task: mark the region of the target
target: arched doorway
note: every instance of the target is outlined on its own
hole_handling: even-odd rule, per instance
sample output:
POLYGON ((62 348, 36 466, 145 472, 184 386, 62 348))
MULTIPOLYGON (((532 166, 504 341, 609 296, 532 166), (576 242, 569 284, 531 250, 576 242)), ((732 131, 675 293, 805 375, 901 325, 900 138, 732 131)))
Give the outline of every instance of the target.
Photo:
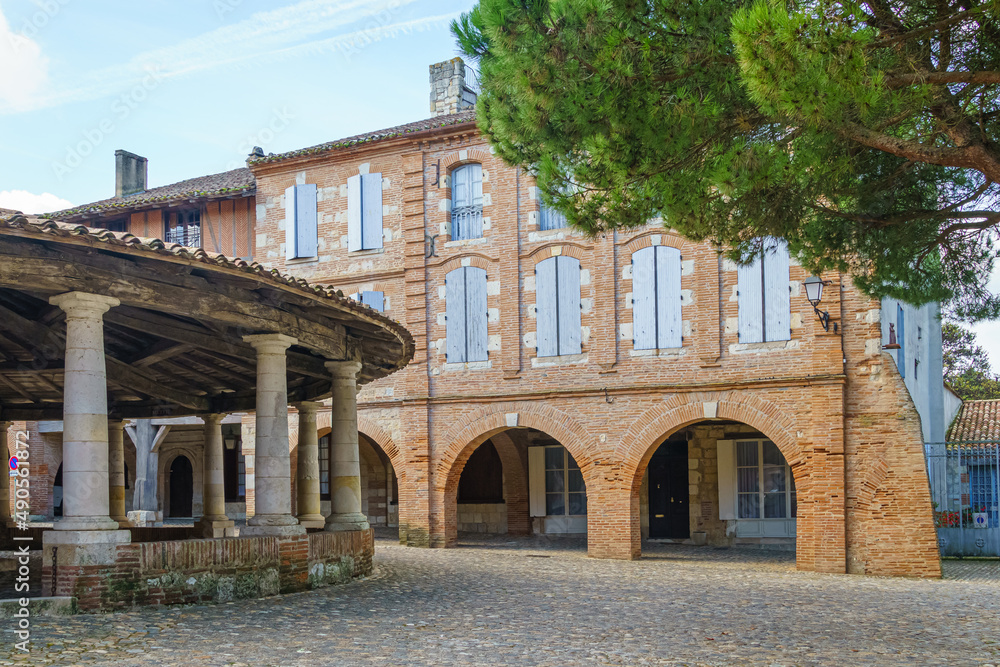
POLYGON ((189 459, 183 455, 178 455, 171 464, 169 475, 169 516, 173 518, 180 517, 191 517, 193 513, 193 468, 189 459))
POLYGON ((60 464, 55 475, 53 483, 52 499, 53 505, 53 516, 58 518, 63 516, 63 485, 62 464, 60 464))
POLYGON ((386 454, 375 440, 363 433, 359 432, 359 450, 361 469, 362 509, 373 527, 398 527, 398 503, 399 493, 397 476, 391 462, 386 454))

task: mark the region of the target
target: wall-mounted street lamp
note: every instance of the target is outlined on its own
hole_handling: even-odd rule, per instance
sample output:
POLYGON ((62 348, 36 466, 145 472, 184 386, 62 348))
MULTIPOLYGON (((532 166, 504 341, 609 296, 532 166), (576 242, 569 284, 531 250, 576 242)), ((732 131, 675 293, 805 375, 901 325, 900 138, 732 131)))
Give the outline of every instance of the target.
MULTIPOLYGON (((809 276, 804 282, 807 299, 814 308, 815 312, 825 331, 829 331, 830 325, 830 317, 828 311, 821 311, 818 307, 822 297, 824 286, 830 283, 828 281, 824 281, 815 276, 809 276)), ((833 325, 833 329, 836 334, 838 328, 836 321, 833 325)))

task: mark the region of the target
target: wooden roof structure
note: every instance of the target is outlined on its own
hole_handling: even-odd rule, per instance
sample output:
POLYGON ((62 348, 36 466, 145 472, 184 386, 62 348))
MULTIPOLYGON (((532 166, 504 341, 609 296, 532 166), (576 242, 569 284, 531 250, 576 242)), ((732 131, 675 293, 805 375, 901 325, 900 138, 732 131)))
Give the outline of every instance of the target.
POLYGON ((328 399, 332 386, 326 361, 353 360, 362 362, 359 384, 382 378, 404 367, 414 356, 413 338, 402 325, 328 287, 311 285, 258 264, 164 242, 28 216, 0 208, 0 418, 7 420, 57 420, 62 418, 65 327, 63 310, 48 303, 54 294, 77 291, 116 297, 122 303, 104 315, 110 417, 121 419, 254 411, 256 394, 256 350, 243 340, 247 334, 280 333, 299 339, 287 355, 289 403, 328 399))

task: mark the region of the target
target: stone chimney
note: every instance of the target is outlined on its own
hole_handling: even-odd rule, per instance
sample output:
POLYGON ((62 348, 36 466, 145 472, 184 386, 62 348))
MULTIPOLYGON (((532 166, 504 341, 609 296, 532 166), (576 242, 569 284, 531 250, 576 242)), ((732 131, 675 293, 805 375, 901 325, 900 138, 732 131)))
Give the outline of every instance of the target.
POLYGON ((132 153, 120 149, 115 151, 116 179, 115 196, 120 197, 145 191, 147 187, 147 159, 132 153))
POLYGON ((457 57, 447 61, 430 65, 430 111, 435 116, 457 113, 475 108, 477 93, 466 84, 466 67, 464 61, 457 57))

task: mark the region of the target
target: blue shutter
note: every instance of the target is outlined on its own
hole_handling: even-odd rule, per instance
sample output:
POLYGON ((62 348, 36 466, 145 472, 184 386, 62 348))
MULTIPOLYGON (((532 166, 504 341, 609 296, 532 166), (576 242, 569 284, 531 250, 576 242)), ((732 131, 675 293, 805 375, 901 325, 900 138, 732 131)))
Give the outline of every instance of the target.
POLYGON ((763 297, 761 260, 759 255, 751 264, 738 266, 738 331, 740 343, 754 343, 763 342, 764 338, 763 321, 763 297))
POLYGON ((382 179, 381 173, 362 175, 362 244, 364 249, 374 249, 383 247, 383 202, 382 179))
POLYGON ((558 292, 557 296, 559 329, 559 355, 582 353, 581 302, 581 273, 580 262, 576 258, 560 256, 556 257, 558 292))
POLYGON ((297 219, 296 212, 296 205, 297 199, 296 194, 297 186, 289 186, 285 192, 285 212, 286 216, 285 225, 285 234, 286 260, 292 260, 298 257, 297 250, 297 246, 298 238, 296 226, 297 219))
POLYGON ((356 175, 348 178, 348 251, 357 251, 363 249, 362 220, 362 204, 363 200, 361 175, 356 175))
POLYGON ((567 226, 567 222, 565 216, 560 212, 547 206, 542 202, 539 213, 540 217, 539 226, 540 230, 551 230, 563 228, 567 226))
POLYGON ((537 314, 536 321, 537 357, 555 356, 559 354, 558 327, 558 311, 556 285, 556 258, 552 257, 541 262, 536 267, 536 306, 537 314))
POLYGON ((317 257, 318 234, 317 221, 317 184, 305 184, 296 187, 296 204, 295 208, 296 220, 296 234, 297 240, 296 249, 297 257, 302 258, 317 257))
POLYGON ((456 240, 462 240, 482 237, 482 164, 473 163, 462 166, 452 172, 452 238, 456 240))
POLYGON ((657 347, 656 325, 656 278, 655 247, 648 247, 635 252, 632 256, 633 347, 638 350, 653 349, 657 347))
POLYGON ((897 342, 900 346, 897 352, 897 365, 901 376, 905 378, 906 374, 905 336, 905 315, 904 310, 901 305, 897 304, 897 324, 896 328, 897 342))
POLYGON ((473 267, 465 267, 466 319, 466 362, 483 361, 488 360, 488 320, 487 297, 487 275, 484 269, 473 267))
POLYGON ((791 339, 790 324, 789 258, 786 241, 779 239, 766 239, 763 260, 765 341, 786 341, 791 339))
POLYGON ((448 363, 460 363, 466 361, 466 310, 465 267, 450 271, 446 276, 446 350, 448 363))
POLYGON ((682 346, 681 291, 681 255, 677 248, 658 246, 656 250, 656 294, 657 348, 673 348, 682 346))
POLYGON ((380 291, 365 291, 361 293, 361 302, 366 305, 380 312, 384 312, 384 293, 380 291))

